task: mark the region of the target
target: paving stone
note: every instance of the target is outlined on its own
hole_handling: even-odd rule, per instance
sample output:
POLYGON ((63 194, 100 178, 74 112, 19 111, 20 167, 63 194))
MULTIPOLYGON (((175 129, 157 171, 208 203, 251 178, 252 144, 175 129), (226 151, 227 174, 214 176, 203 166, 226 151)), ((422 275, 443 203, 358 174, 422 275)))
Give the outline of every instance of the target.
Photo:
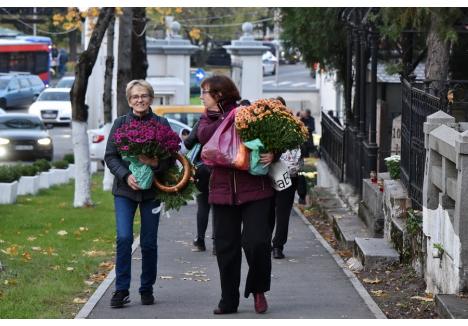
POLYGON ((354 255, 357 256, 365 267, 376 267, 387 264, 399 261, 399 255, 397 251, 391 247, 391 246, 385 239, 381 238, 359 238, 355 238, 354 255))
POLYGON ((456 295, 450 294, 452 295, 446 294, 438 294, 435 298, 437 311, 441 317, 445 318, 456 319, 468 319, 468 298, 462 298, 456 295))
POLYGON ((365 238, 369 236, 366 225, 354 214, 349 213, 344 215, 339 216, 335 216, 333 224, 333 229, 336 236, 340 241, 343 246, 349 249, 352 249, 355 243, 355 238, 365 238))

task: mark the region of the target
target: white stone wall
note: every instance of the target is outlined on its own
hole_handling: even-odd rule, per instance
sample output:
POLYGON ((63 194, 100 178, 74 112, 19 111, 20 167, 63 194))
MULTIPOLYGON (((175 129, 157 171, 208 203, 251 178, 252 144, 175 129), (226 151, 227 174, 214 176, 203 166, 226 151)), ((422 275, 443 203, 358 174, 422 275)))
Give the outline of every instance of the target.
POLYGON ((460 277, 459 271, 461 264, 460 258, 461 256, 461 245, 460 240, 454 231, 448 212, 440 206, 434 211, 423 207, 423 231, 427 239, 427 249, 426 274, 427 292, 434 293, 445 293, 449 294, 458 293, 460 286, 460 277), (433 258, 434 248, 434 244, 441 244, 445 251, 441 258, 433 258))

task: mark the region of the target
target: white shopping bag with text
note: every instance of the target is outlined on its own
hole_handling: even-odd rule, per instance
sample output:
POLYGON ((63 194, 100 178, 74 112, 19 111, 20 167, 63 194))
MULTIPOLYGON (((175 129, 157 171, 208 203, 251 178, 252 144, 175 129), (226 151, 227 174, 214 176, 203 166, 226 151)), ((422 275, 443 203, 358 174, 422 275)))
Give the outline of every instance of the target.
POLYGON ((272 184, 273 188, 277 191, 281 191, 286 189, 290 187, 292 183, 289 172, 288 167, 282 160, 280 160, 271 164, 268 174, 272 180, 272 184))

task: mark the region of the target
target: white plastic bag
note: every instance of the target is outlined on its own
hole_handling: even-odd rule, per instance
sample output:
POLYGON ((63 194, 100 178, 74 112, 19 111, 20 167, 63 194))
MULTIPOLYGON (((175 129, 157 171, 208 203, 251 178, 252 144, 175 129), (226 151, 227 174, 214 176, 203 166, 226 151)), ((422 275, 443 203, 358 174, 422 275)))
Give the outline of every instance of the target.
POLYGON ((272 184, 273 188, 277 191, 281 191, 286 189, 290 187, 292 183, 289 172, 288 167, 281 159, 276 162, 271 164, 268 174, 272 180, 272 184))

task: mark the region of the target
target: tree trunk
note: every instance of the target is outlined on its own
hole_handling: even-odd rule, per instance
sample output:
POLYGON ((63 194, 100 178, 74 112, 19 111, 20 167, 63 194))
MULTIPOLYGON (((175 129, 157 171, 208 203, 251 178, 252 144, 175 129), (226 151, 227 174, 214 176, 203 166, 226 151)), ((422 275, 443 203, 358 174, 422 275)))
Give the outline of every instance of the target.
POLYGON ((87 128, 87 119, 88 115, 87 108, 85 104, 85 98, 89 77, 95 64, 101 43, 108 25, 111 19, 114 15, 114 8, 102 8, 98 18, 97 23, 93 32, 87 49, 81 54, 75 70, 75 81, 70 92, 71 103, 72 107, 72 133, 76 166, 74 207, 84 207, 92 205, 91 194, 90 165, 88 137, 86 132, 87 128))
POLYGON ((437 82, 432 83, 431 93, 434 95, 439 97, 444 88, 444 81, 447 80, 449 65, 449 42, 442 39, 437 31, 437 27, 439 24, 439 18, 436 14, 432 14, 430 29, 428 33, 426 41, 427 47, 427 57, 425 69, 425 73, 426 79, 437 80, 437 82))
MULTIPOLYGON (((103 105, 104 113, 104 134, 109 135, 112 123, 112 101, 113 97, 112 90, 112 81, 114 66, 114 41, 115 35, 114 31, 115 25, 115 17, 113 17, 111 21, 107 30, 107 49, 106 66, 104 86, 103 100, 104 106, 103 105)), ((103 191, 110 191, 112 188, 114 177, 108 168, 106 164, 104 164, 103 191)))
POLYGON ((119 18, 119 34, 118 57, 117 82, 117 116, 121 116, 127 113, 129 110, 128 102, 125 94, 126 86, 131 80, 132 76, 132 60, 131 62, 132 54, 132 26, 133 8, 123 7, 123 13, 119 18))
POLYGON ((69 38, 69 61, 74 62, 76 62, 77 56, 77 46, 78 40, 77 30, 73 30, 68 34, 69 38))
POLYGON ((147 21, 145 8, 139 7, 133 9, 132 47, 132 79, 146 79, 147 73, 148 63, 147 58, 146 35, 146 27, 147 21))

